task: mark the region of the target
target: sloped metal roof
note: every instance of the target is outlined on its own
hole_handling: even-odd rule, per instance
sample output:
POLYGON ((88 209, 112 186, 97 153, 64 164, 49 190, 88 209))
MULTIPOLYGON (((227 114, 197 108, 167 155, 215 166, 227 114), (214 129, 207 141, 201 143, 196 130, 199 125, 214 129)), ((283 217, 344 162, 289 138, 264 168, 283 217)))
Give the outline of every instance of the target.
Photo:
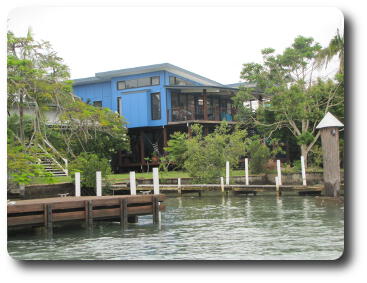
POLYGON ((317 126, 316 129, 318 129, 330 127, 344 127, 344 125, 334 116, 329 112, 327 112, 323 119, 320 122, 317 126))

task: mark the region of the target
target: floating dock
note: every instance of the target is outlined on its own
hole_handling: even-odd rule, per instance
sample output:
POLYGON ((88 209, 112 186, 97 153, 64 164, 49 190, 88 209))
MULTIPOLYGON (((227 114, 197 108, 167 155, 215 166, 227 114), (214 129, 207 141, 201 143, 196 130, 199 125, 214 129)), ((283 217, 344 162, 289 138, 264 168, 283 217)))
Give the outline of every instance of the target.
POLYGON ((54 223, 76 221, 82 221, 88 224, 92 224, 94 220, 120 221, 122 226, 126 225, 129 222, 137 222, 137 217, 143 215, 153 215, 153 223, 159 222, 159 212, 165 210, 165 205, 161 204, 165 198, 163 194, 157 195, 130 195, 108 196, 63 197, 39 199, 12 201, 8 202, 7 209, 7 222, 8 228, 13 227, 36 226, 44 226, 51 229, 54 223))

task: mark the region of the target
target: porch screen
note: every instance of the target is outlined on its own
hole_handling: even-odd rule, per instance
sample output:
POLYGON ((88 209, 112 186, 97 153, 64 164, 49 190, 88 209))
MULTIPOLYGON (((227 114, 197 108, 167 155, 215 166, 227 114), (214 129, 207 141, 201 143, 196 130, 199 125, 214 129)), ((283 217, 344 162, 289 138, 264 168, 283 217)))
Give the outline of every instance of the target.
POLYGON ((161 118, 161 108, 160 97, 160 93, 152 93, 151 96, 151 110, 152 120, 160 120, 161 118))

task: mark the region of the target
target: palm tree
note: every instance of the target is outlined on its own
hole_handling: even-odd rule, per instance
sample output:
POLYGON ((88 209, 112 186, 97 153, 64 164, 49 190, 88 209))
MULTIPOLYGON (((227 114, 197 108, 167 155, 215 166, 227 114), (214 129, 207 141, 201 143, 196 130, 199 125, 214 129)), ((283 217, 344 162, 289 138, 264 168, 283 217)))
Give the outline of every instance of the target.
POLYGON ((337 29, 337 33, 331 40, 326 48, 320 50, 317 60, 317 65, 320 69, 323 66, 327 67, 328 63, 331 61, 334 56, 338 56, 339 58, 339 66, 338 73, 344 73, 344 35, 340 36, 339 29, 337 29))

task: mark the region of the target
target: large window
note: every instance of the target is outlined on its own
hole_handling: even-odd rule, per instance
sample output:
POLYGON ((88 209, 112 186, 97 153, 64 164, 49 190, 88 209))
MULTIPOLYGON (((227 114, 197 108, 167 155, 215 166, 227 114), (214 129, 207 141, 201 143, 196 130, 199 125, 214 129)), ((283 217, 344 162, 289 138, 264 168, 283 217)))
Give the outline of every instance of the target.
POLYGON ((151 110, 152 120, 160 120, 161 118, 161 108, 160 97, 160 93, 152 93, 151 96, 151 110))
POLYGON ((133 88, 149 86, 158 85, 160 84, 160 77, 158 76, 154 76, 152 77, 146 77, 135 79, 128 80, 122 81, 118 81, 117 84, 117 89, 120 90, 133 88))
POLYGON ((171 77, 170 75, 169 80, 170 85, 176 85, 189 86, 193 84, 189 82, 180 78, 172 76, 171 77))

